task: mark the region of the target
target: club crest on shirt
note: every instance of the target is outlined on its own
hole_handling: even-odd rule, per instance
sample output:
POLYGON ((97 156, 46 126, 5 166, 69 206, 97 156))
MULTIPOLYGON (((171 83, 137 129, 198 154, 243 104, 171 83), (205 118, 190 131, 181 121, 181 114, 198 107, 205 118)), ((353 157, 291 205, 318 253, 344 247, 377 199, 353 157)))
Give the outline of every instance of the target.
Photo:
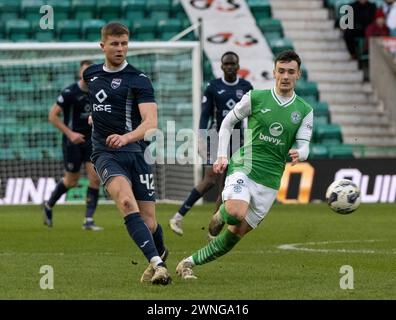
POLYGON ((236 96, 239 100, 240 99, 242 98, 244 94, 243 90, 236 90, 236 96))
POLYGON ((114 78, 111 83, 111 87, 112 89, 116 89, 120 86, 122 79, 118 78, 114 78))
POLYGON ((291 115, 291 119, 292 123, 297 124, 299 123, 302 117, 300 113, 296 111, 294 112, 292 112, 291 115))

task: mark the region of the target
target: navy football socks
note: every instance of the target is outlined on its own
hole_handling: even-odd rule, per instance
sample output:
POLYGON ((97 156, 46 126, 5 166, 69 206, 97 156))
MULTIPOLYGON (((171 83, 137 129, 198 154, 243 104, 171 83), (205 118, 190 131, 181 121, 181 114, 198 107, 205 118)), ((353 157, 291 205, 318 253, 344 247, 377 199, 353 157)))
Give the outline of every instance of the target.
POLYGON ((63 194, 67 192, 68 189, 64 184, 62 179, 61 181, 59 181, 51 195, 49 200, 47 201, 47 205, 51 208, 52 208, 63 194))
POLYGON ((162 254, 166 251, 165 250, 163 239, 163 232, 162 228, 160 224, 157 224, 157 227, 155 231, 152 235, 153 235, 154 242, 157 250, 160 255, 164 255, 162 254))
POLYGON ((185 216, 186 214, 191 208, 202 196, 195 188, 193 188, 190 194, 178 211, 182 216, 185 216))
POLYGON ((87 190, 86 201, 86 210, 85 217, 88 218, 92 218, 96 209, 98 201, 99 195, 99 189, 95 189, 90 187, 89 186, 87 190))
POLYGON ((157 250, 155 246, 154 240, 152 234, 149 229, 140 216, 139 212, 135 212, 127 215, 124 219, 126 227, 130 236, 140 249, 143 253, 149 262, 150 262, 152 258, 159 255, 157 250))

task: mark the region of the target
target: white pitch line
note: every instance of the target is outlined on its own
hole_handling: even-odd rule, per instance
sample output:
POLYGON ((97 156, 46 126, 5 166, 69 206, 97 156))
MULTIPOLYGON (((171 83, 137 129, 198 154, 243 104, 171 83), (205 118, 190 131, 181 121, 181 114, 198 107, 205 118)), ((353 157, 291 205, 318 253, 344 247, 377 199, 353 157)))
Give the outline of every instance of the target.
POLYGON ((393 252, 377 250, 369 249, 329 249, 300 247, 301 246, 313 246, 333 244, 340 243, 368 243, 381 242, 384 240, 342 240, 340 241, 333 241, 311 242, 299 243, 289 244, 285 244, 277 246, 278 249, 285 250, 299 251, 312 252, 317 252, 328 253, 332 252, 341 253, 353 253, 374 254, 396 254, 396 249, 391 249, 393 252))

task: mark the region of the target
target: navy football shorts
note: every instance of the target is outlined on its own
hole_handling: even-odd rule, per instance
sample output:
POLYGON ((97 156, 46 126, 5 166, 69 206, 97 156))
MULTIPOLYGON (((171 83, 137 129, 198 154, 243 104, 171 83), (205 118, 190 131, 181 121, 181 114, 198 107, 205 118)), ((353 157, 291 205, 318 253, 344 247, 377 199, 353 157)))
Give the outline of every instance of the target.
POLYGON ((73 144, 68 140, 63 142, 63 153, 64 167, 67 172, 75 173, 80 171, 81 165, 83 163, 92 161, 90 159, 92 152, 92 145, 90 137, 85 143, 79 144, 73 144))
POLYGON ((155 201, 155 194, 154 179, 151 166, 144 159, 144 152, 127 152, 107 151, 93 152, 91 159, 94 165, 96 171, 104 187, 110 178, 116 176, 125 176, 131 185, 136 200, 145 201, 155 201))

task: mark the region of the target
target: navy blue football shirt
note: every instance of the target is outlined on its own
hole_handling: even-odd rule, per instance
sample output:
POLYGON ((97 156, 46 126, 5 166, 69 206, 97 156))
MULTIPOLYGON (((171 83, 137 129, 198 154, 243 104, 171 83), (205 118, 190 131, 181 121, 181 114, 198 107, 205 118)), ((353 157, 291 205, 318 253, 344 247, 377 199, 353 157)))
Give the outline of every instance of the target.
POLYGON ((151 82, 147 76, 142 72, 125 62, 117 71, 110 71, 102 64, 96 64, 89 67, 83 72, 83 77, 89 88, 89 99, 92 109, 93 126, 92 133, 93 151, 101 150, 114 151, 128 151, 139 152, 143 151, 146 145, 143 140, 129 144, 117 149, 110 148, 106 146, 106 139, 109 135, 114 134, 122 135, 132 131, 138 127, 142 120, 138 105, 142 103, 155 103, 154 92, 151 82))
MULTIPOLYGON (((207 129, 209 120, 215 121, 210 127, 215 124, 217 131, 219 130, 222 122, 225 117, 241 99, 245 93, 253 89, 252 85, 246 80, 239 78, 233 83, 229 83, 224 80, 224 78, 217 78, 217 79, 210 81, 204 93, 202 101, 202 110, 199 127, 201 129, 207 129)), ((235 127, 235 129, 241 128, 239 122, 235 127)))
MULTIPOLYGON (((58 97, 56 103, 61 107, 63 114, 63 123, 67 126, 73 131, 83 134, 86 138, 90 138, 91 134, 91 127, 88 123, 88 117, 90 113, 90 106, 88 97, 88 93, 83 91, 80 87, 77 82, 71 85, 64 89, 58 97)), ((64 139, 66 138, 64 135, 64 139)))

